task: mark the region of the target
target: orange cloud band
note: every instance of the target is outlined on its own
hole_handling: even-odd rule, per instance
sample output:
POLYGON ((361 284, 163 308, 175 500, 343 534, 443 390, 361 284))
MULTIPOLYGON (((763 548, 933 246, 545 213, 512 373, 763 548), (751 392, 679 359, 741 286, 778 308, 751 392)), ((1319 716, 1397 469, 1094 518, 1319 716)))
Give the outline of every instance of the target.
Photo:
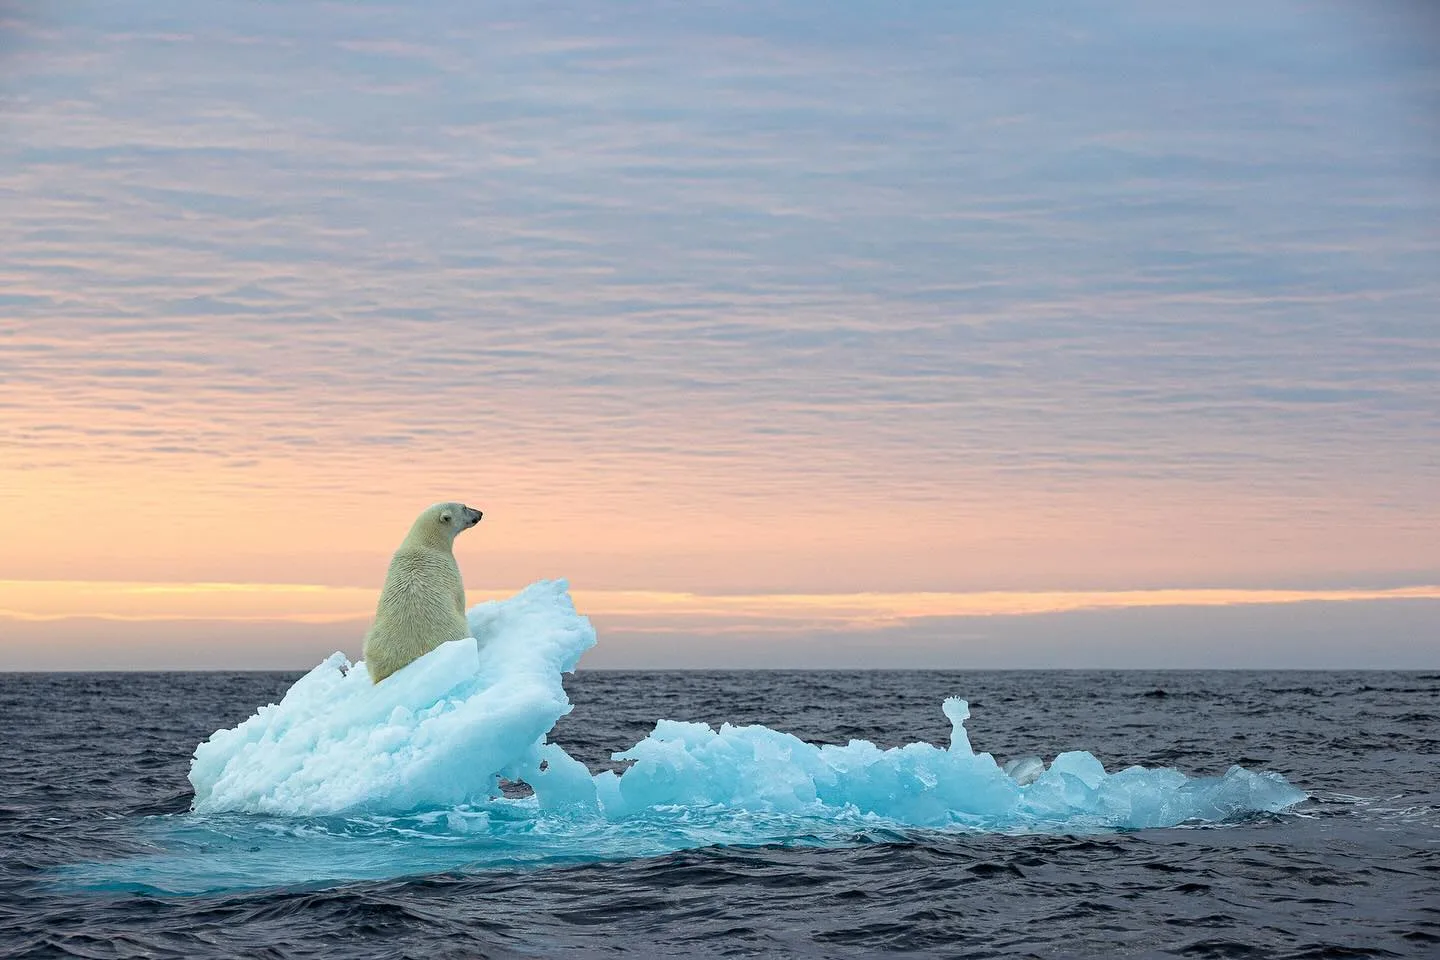
MULTIPOLYGON (((577 591, 573 596, 581 613, 657 629, 726 624, 760 630, 804 626, 839 628, 875 626, 925 618, 1034 615, 1084 610, 1428 599, 1440 599, 1440 585, 1391 588, 1309 590, 1204 588, 1115 591, 1025 591, 711 595, 660 591, 577 591)), ((293 584, 200 583, 0 580, 0 619, 50 621, 84 618, 129 621, 187 620, 249 622, 336 623, 367 620, 373 613, 378 591, 374 589, 293 584)), ((471 602, 509 594, 503 590, 471 590, 471 602)))

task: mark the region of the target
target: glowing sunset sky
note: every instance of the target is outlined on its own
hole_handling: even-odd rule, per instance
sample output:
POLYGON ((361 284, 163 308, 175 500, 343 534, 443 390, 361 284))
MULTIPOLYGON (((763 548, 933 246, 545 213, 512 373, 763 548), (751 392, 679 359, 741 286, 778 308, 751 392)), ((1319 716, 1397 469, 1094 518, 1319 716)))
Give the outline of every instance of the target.
POLYGON ((0 668, 307 666, 336 647, 355 655, 389 556, 415 514, 432 500, 462 498, 487 513, 456 551, 476 601, 541 577, 567 577, 602 632, 587 666, 1440 666, 1440 26, 1405 4, 474 4, 247 3, 23 4, 0 21, 0 668))

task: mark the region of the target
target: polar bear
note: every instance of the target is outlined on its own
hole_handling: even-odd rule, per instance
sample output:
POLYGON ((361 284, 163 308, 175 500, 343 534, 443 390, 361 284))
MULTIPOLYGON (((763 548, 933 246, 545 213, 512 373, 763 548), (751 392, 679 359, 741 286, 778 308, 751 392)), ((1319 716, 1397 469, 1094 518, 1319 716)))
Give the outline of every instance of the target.
POLYGON ((404 541, 393 555, 378 604, 375 620, 364 641, 363 658, 373 682, 377 683, 443 643, 465 637, 470 633, 466 619, 464 588, 452 548, 455 536, 481 522, 482 512, 457 502, 433 504, 418 517, 404 541))

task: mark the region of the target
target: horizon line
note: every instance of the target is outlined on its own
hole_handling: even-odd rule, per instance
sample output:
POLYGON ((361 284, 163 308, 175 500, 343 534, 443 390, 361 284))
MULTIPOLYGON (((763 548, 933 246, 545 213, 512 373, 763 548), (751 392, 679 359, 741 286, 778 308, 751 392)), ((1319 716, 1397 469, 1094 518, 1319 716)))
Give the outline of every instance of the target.
MULTIPOLYGON (((1056 667, 947 667, 921 666, 776 667, 762 666, 700 667, 577 666, 571 673, 730 673, 734 672, 795 673, 951 673, 1378 673, 1431 675, 1437 672, 1437 667, 1155 667, 1138 666, 1056 667)), ((101 674, 124 673, 166 674, 284 674, 309 672, 313 667, 171 668, 157 667, 44 668, 13 667, 0 669, 0 676, 8 674, 101 674)))

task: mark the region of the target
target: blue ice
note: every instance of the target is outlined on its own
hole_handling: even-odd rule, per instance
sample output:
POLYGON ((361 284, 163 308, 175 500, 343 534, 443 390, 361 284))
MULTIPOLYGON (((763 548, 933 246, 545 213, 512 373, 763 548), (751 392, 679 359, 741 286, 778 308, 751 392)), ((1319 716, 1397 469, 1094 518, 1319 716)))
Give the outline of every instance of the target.
POLYGON ((1063 752, 1047 764, 1034 756, 1000 766, 989 753, 975 753, 964 728, 969 705, 953 697, 941 706, 952 727, 948 747, 921 742, 884 750, 864 740, 821 746, 766 727, 660 720, 648 737, 613 757, 633 763, 622 773, 592 773, 547 736, 571 707, 561 681, 597 639, 589 621, 575 612, 564 581, 540 581, 507 600, 479 604, 468 613, 472 637, 445 644, 375 686, 361 665, 334 654, 294 684, 282 700, 197 746, 189 777, 196 793, 192 813, 148 825, 161 854, 77 869, 70 878, 84 885, 189 893, 234 887, 290 885, 492 866, 567 863, 654 855, 698 846, 772 843, 831 844, 890 838, 912 831, 1081 832, 1223 821, 1286 809, 1307 797, 1278 774, 1232 767, 1220 777, 1191 778, 1173 769, 1132 767, 1110 773, 1088 752, 1063 752), (530 783, 535 795, 518 800, 500 796, 499 778, 530 783))

